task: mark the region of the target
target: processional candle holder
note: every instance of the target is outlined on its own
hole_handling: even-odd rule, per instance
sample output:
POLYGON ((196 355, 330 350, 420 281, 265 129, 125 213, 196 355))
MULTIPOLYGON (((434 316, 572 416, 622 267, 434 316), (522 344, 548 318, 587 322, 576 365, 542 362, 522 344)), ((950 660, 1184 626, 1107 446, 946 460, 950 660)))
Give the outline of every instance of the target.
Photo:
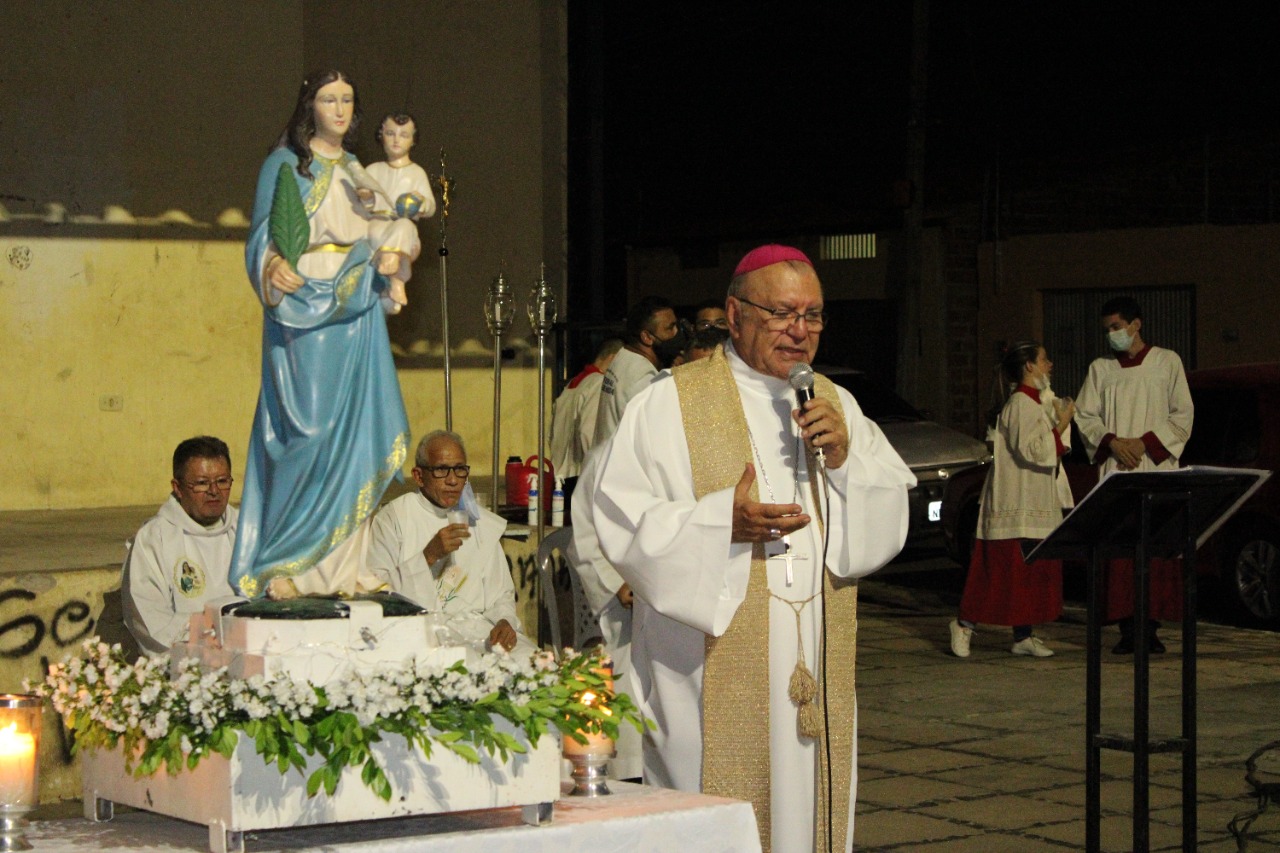
POLYGON ((485 303, 485 317, 490 332, 494 338, 494 391, 493 418, 491 511, 497 512, 499 508, 498 497, 498 478, 500 454, 501 412, 501 366, 502 336, 510 327, 514 319, 516 307, 516 297, 500 269, 498 276, 494 279, 487 293, 485 303))
MULTIPOLYGON (((593 733, 581 731, 587 742, 581 743, 566 735, 563 741, 563 756, 572 763, 571 777, 574 786, 568 795, 573 796, 598 797, 612 794, 607 785, 608 762, 616 756, 615 742, 602 731, 593 733)), ((584 690, 578 698, 583 705, 598 707, 605 715, 612 715, 604 695, 592 690, 584 690)), ((605 688, 611 695, 613 687, 611 663, 596 672, 606 678, 605 688)))
MULTIPOLYGON (((557 297, 545 279, 545 262, 540 267, 540 275, 530 292, 527 309, 530 325, 537 338, 538 360, 538 456, 541 461, 546 458, 546 425, 545 408, 546 402, 545 341, 557 318, 557 297)), ((543 540, 545 515, 540 505, 537 515, 536 533, 538 543, 543 540)))
POLYGON ((39 697, 25 694, 0 694, 0 851, 31 850, 32 846, 25 837, 26 815, 38 804, 38 748, 42 718, 42 701, 39 697))
POLYGON ((446 430, 452 430, 452 392, 450 355, 451 345, 449 326, 448 287, 448 269, 447 224, 452 191, 456 182, 446 173, 445 150, 442 146, 440 153, 440 172, 437 182, 441 189, 441 201, 439 223, 440 244, 438 249, 441 284, 441 301, 445 411, 446 430))

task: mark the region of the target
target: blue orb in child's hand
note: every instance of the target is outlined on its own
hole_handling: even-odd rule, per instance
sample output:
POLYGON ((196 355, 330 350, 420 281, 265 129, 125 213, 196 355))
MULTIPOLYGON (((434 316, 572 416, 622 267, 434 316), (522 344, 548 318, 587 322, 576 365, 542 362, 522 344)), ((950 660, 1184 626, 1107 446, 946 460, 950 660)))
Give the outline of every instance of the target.
POLYGON ((422 199, 417 193, 404 193, 397 198, 395 205, 395 211, 398 218, 411 218, 416 217, 422 208, 422 199))

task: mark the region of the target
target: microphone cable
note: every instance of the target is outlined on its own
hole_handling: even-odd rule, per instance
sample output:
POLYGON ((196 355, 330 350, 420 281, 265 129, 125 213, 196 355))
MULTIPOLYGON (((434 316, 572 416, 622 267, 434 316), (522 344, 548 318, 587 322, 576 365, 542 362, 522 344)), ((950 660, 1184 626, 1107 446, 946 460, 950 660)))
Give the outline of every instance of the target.
POLYGON ((827 557, 829 551, 831 522, 830 513, 830 489, 825 463, 819 458, 819 471, 822 483, 823 513, 823 537, 821 566, 819 580, 821 590, 822 618, 820 633, 821 646, 822 702, 826 777, 827 821, 827 853, 833 853, 833 777, 828 686, 828 615, 826 589, 827 557))

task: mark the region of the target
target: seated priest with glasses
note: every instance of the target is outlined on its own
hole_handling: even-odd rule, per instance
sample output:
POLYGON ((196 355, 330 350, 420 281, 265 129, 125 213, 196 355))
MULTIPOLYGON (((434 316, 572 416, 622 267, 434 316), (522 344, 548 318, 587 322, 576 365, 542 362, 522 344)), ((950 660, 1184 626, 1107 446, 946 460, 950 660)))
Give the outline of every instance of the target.
POLYGON ((468 483, 470 470, 461 436, 440 429, 424 436, 417 447, 412 475, 419 489, 389 502, 374 518, 367 562, 368 570, 393 590, 421 606, 437 617, 437 630, 443 642, 510 651, 520 644, 532 650, 532 644, 521 636, 513 582, 501 542, 507 521, 479 506, 468 483))
POLYGON ((228 577, 237 524, 237 509, 228 504, 233 481, 228 445, 213 436, 199 436, 182 441, 173 452, 171 494, 154 517, 145 523, 129 543, 122 571, 122 598, 125 624, 143 651, 154 656, 168 652, 171 645, 187 640, 190 615, 201 612, 206 602, 234 595, 228 577))

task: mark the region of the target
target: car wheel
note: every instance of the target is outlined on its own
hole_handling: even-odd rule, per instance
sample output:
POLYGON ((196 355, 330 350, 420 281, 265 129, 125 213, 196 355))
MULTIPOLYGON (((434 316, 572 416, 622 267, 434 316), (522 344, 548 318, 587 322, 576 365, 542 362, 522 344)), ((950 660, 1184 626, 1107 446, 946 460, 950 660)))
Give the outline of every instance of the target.
POLYGON ((1221 566, 1219 578, 1226 605, 1230 612, 1243 625, 1272 625, 1280 623, 1280 533, 1257 524, 1244 528, 1232 537, 1221 566))

